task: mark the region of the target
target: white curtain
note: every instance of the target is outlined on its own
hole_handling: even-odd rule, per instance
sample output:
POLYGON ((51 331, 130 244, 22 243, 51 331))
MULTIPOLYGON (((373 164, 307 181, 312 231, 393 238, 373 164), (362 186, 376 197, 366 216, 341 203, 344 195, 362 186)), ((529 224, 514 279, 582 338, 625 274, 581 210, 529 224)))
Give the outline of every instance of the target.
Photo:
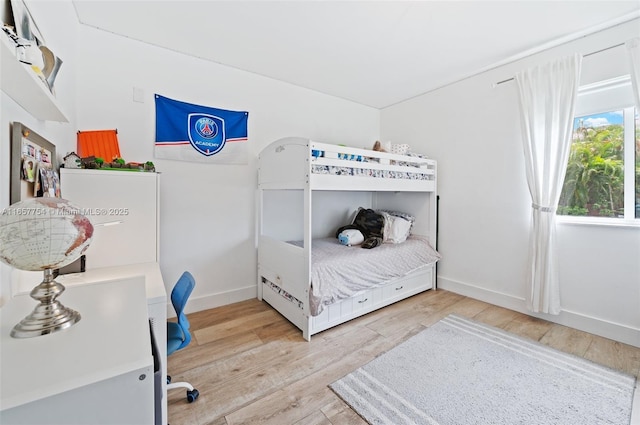
POLYGON ((528 308, 534 312, 560 314, 560 294, 555 249, 555 223, 556 211, 564 180, 570 149, 573 128, 574 110, 581 68, 582 57, 577 54, 551 63, 525 70, 515 75, 519 95, 526 175, 532 202, 533 225, 530 242, 529 264, 526 299, 528 308))
POLYGON ((637 108, 640 110, 640 38, 635 38, 630 40, 625 43, 629 54, 630 64, 631 73, 630 73, 635 100, 637 108))

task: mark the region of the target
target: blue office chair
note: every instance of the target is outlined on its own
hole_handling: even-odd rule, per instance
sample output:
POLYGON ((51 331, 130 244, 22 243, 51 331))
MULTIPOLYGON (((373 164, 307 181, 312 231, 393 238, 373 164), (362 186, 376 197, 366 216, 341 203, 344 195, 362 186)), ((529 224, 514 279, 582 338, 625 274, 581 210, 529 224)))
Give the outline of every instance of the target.
MULTIPOLYGON (((178 321, 177 322, 167 322, 167 356, 187 346, 191 340, 191 336, 189 331, 190 325, 184 311, 185 306, 192 291, 195 286, 195 281, 193 277, 189 272, 185 271, 179 279, 173 289, 171 295, 171 301, 176 312, 178 321)), ((167 375, 167 390, 178 388, 187 388, 187 399, 190 403, 194 401, 198 398, 199 394, 198 390, 194 389, 192 385, 186 382, 181 382, 171 383, 171 377, 167 375)))

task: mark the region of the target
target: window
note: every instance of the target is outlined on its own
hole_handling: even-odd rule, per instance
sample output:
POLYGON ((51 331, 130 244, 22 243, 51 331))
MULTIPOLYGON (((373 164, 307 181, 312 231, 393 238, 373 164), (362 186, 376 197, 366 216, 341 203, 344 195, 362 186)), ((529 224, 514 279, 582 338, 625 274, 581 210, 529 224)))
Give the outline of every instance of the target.
POLYGON ((560 198, 557 215, 592 217, 602 217, 627 220, 640 219, 640 123, 636 109, 624 88, 629 91, 628 77, 594 84, 580 90, 576 107, 572 144, 564 183, 560 198), (598 104, 605 108, 598 111, 598 104))

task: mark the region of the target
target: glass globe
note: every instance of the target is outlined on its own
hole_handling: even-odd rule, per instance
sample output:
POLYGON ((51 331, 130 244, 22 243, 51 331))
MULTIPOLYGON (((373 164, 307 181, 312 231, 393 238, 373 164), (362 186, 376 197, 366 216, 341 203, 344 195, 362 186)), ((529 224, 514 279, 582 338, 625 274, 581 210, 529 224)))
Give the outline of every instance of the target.
POLYGON ((81 209, 60 198, 46 197, 48 198, 33 198, 16 203, 0 212, 0 260, 8 265, 22 270, 35 271, 44 270, 44 281, 31 291, 31 296, 40 303, 33 312, 13 328, 11 335, 15 337, 28 337, 46 334, 69 327, 80 320, 80 313, 62 306, 56 299, 64 290, 64 286, 54 281, 53 270, 71 263, 79 258, 89 246, 93 235, 93 227, 88 218, 81 214, 81 209))

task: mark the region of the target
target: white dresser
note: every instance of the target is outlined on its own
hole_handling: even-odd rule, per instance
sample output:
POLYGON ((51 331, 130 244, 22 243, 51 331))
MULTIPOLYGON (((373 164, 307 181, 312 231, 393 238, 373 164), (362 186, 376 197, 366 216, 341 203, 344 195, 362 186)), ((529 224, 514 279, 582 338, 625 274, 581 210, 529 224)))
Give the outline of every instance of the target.
POLYGON ((86 268, 90 269, 131 264, 159 261, 159 192, 160 174, 152 172, 118 171, 83 169, 72 169, 60 168, 61 196, 81 208, 94 225, 94 238, 86 252, 86 268))

